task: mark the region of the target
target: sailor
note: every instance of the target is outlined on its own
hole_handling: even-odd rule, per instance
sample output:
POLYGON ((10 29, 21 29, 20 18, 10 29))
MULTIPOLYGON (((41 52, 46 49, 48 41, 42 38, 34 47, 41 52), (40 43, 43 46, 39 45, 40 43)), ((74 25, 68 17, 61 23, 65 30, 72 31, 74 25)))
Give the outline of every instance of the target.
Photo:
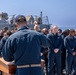
POLYGON ((4 34, 3 38, 1 39, 0 44, 1 55, 2 57, 2 49, 6 41, 11 34, 12 34, 10 30, 7 30, 4 34))
POLYGON ((55 66, 58 66, 56 67, 57 75, 61 75, 61 55, 62 43, 62 39, 61 35, 58 35, 58 26, 56 25, 55 24, 52 28, 52 33, 50 33, 49 32, 48 37, 51 41, 51 46, 49 47, 48 56, 48 75, 56 75, 54 73, 54 64, 57 64, 55 66))
MULTIPOLYGON (((43 52, 44 59, 44 60, 45 66, 44 64, 45 67, 46 75, 48 75, 48 48, 42 48, 42 50, 46 52, 43 52), (44 50, 44 49, 45 49, 46 50, 44 50)), ((46 36, 47 36, 49 32, 47 28, 44 28, 40 31, 46 36)))
POLYGON ((62 70, 61 68, 61 73, 64 75, 65 70, 65 66, 66 54, 66 50, 64 46, 64 35, 62 34, 62 30, 60 29, 58 29, 58 34, 62 36, 62 43, 63 41, 62 45, 62 49, 61 52, 62 50, 61 54, 61 58, 62 64, 61 66, 62 70))
POLYGON ((14 59, 15 64, 17 67, 17 75, 43 75, 42 69, 41 66, 41 62, 40 53, 41 47, 42 47, 46 48, 50 46, 50 42, 47 37, 46 37, 41 33, 31 30, 30 31, 27 27, 27 24, 26 19, 24 15, 19 15, 15 18, 15 22, 19 25, 17 25, 18 31, 11 35, 7 40, 2 50, 3 52, 3 56, 4 60, 9 61, 13 61, 14 59))
POLYGON ((74 74, 72 75, 76 75, 76 44, 75 31, 74 29, 70 29, 70 32, 68 36, 66 37, 65 38, 64 43, 67 51, 66 58, 66 72, 67 74, 65 75, 67 75, 71 74, 72 70, 73 67, 74 71, 74 74))

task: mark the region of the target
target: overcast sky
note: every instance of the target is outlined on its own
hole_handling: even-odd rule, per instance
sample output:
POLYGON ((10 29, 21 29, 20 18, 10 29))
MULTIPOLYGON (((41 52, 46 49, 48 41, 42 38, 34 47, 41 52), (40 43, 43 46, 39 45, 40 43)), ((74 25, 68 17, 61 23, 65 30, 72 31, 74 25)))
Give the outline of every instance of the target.
POLYGON ((49 22, 52 24, 56 24, 61 27, 64 26, 72 26, 76 27, 76 0, 0 0, 0 12, 7 12, 9 16, 10 15, 17 14, 15 15, 22 14, 26 16, 29 15, 35 15, 40 16, 40 11, 44 12, 43 13, 43 16, 46 16, 47 15, 49 19, 49 22))

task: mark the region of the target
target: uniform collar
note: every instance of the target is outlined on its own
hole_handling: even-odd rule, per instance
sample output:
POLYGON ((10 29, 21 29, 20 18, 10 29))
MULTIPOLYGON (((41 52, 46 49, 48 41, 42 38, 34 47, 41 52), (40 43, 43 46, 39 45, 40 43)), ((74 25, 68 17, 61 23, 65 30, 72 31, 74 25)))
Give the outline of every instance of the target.
POLYGON ((53 36, 57 36, 59 34, 55 33, 57 34, 52 33, 53 36))
POLYGON ((74 35, 72 38, 69 34, 69 38, 72 39, 74 39, 74 35))
POLYGON ((29 29, 25 26, 22 26, 22 27, 18 29, 18 31, 26 29, 29 29))

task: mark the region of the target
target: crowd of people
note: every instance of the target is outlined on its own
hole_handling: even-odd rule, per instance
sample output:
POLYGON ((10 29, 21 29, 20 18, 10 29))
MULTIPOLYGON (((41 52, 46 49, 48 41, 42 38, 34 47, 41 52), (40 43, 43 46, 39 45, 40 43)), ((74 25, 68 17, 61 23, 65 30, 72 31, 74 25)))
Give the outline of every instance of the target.
POLYGON ((44 75, 42 74, 51 75, 65 75, 66 72, 66 75, 76 75, 76 31, 73 29, 68 29, 64 31, 60 30, 57 25, 53 25, 51 29, 43 28, 42 31, 37 23, 35 23, 34 28, 34 30, 29 29, 27 23, 26 18, 22 15, 18 15, 15 19, 16 24, 16 28, 13 30, 8 30, 8 28, 6 27, 1 30, 0 31, 0 56, 4 58, 4 60, 8 61, 12 61, 14 60, 16 67, 17 65, 17 71, 16 69, 15 75, 44 75))

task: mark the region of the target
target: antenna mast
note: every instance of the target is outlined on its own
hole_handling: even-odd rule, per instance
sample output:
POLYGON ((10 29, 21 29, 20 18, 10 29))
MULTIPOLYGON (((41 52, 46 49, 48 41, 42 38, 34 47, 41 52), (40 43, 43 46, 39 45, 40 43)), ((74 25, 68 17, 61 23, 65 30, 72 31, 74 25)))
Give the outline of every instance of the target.
POLYGON ((40 24, 42 24, 42 10, 40 13, 40 19, 41 17, 40 21, 40 24))

